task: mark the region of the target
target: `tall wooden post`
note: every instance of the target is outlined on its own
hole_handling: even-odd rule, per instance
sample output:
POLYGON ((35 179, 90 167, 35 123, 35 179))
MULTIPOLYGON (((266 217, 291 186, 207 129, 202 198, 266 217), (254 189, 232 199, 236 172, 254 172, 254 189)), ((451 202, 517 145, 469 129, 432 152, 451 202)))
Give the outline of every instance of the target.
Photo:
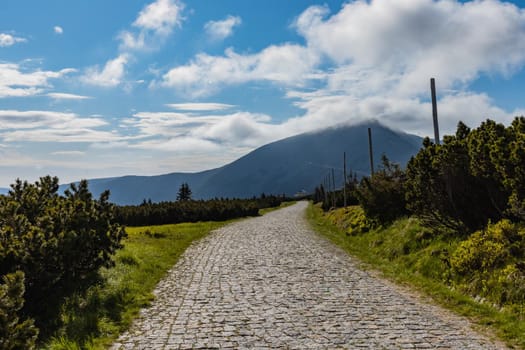
POLYGON ((438 145, 440 144, 439 133, 438 117, 437 106, 436 92, 435 83, 435 79, 431 78, 430 82, 431 84, 431 88, 432 108, 433 120, 435 144, 438 145))
POLYGON ((326 182, 327 186, 326 191, 326 202, 328 206, 330 206, 330 202, 332 201, 330 193, 332 187, 330 179, 330 174, 329 172, 326 176, 326 182))
POLYGON ((332 197, 332 202, 334 209, 336 206, 336 196, 335 181, 334 168, 332 168, 332 184, 333 188, 332 197))
POLYGON ((372 137, 371 128, 368 128, 368 132, 369 150, 370 163, 371 175, 375 174, 374 173, 374 169, 373 154, 372 137))
POLYGON ((328 203, 328 192, 330 191, 330 187, 328 182, 328 178, 326 175, 324 178, 324 199, 325 203, 328 203))
POLYGON ((347 201, 346 186, 347 181, 346 162, 346 152, 344 152, 343 157, 343 189, 344 205, 345 209, 347 205, 347 201))

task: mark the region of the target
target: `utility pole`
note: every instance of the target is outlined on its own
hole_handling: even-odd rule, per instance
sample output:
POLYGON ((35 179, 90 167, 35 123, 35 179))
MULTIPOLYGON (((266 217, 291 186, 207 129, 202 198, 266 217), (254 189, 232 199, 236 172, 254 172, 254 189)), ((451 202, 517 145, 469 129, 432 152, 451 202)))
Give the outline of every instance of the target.
POLYGON ((438 117, 437 106, 436 92, 435 83, 435 79, 431 77, 430 81, 431 87, 432 109, 433 118, 434 134, 435 144, 438 145, 440 144, 439 133, 438 117))
POLYGON ((328 202, 328 191, 329 189, 327 185, 327 178, 325 175, 324 182, 324 192, 325 202, 328 202))
POLYGON ((369 150, 370 163, 371 175, 375 174, 374 173, 374 169, 373 154, 372 137, 371 128, 368 128, 368 132, 369 150))
POLYGON ((347 181, 346 162, 346 152, 344 152, 343 157, 343 178, 344 176, 343 183, 343 188, 344 204, 345 209, 347 205, 347 201, 346 186, 347 181))
POLYGON ((335 181, 334 168, 331 169, 332 175, 332 184, 333 188, 332 197, 332 202, 334 209, 336 206, 336 198, 335 185, 335 181))

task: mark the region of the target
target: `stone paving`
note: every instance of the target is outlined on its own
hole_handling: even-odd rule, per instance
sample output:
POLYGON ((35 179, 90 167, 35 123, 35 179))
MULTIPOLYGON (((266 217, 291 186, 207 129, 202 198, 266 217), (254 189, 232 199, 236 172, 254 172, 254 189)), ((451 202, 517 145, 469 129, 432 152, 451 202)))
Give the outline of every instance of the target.
POLYGON ((120 337, 111 349, 378 349, 500 349, 504 348, 471 330, 467 321, 422 301, 411 293, 359 269, 357 263, 344 252, 312 231, 303 216, 307 203, 301 202, 296 205, 273 212, 261 217, 243 220, 218 230, 190 247, 155 290, 156 299, 152 306, 144 310, 129 331, 120 337))

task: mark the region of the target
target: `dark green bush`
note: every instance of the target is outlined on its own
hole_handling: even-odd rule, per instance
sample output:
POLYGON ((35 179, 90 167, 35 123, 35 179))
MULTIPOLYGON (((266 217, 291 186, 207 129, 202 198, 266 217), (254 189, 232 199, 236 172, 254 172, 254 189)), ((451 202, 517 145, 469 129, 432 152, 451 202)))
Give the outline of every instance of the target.
POLYGON ((356 196, 367 217, 379 224, 388 224, 398 218, 408 214, 406 207, 405 192, 405 174, 399 165, 391 163, 386 156, 383 156, 381 169, 375 173, 369 178, 363 178, 356 192, 356 196))
POLYGON ((109 192, 103 193, 98 200, 94 200, 88 189, 86 181, 82 181, 78 186, 72 185, 62 197, 58 193, 58 179, 47 176, 32 185, 26 182, 16 181, 8 195, 0 198, 0 274, 7 274, 19 270, 25 273, 25 303, 21 311, 24 316, 33 318, 45 338, 60 325, 60 306, 71 295, 84 292, 89 286, 99 281, 99 269, 104 266, 108 267, 112 265, 112 255, 121 247, 120 242, 125 234, 124 229, 114 221, 113 205, 108 202, 109 192))
POLYGON ((38 333, 38 329, 34 325, 33 320, 20 321, 19 312, 24 303, 23 295, 25 290, 24 285, 24 274, 18 270, 17 272, 3 276, 3 284, 0 284, 0 349, 5 350, 16 350, 34 349, 38 333))
POLYGON ((118 222, 125 225, 134 226, 142 226, 204 221, 223 221, 241 217, 252 216, 257 216, 260 209, 277 206, 281 204, 286 198, 282 196, 267 196, 263 194, 260 198, 244 199, 224 199, 202 200, 186 200, 174 202, 151 203, 145 202, 138 206, 121 206, 117 208, 116 217, 118 222))
POLYGON ((442 145, 436 145, 425 139, 422 150, 407 164, 407 179, 406 183, 408 207, 414 213, 426 221, 429 226, 437 227, 444 226, 465 234, 484 228, 489 221, 496 222, 506 217, 514 221, 525 221, 525 117, 517 117, 509 127, 488 120, 472 131, 460 121, 455 136, 446 136, 442 145))

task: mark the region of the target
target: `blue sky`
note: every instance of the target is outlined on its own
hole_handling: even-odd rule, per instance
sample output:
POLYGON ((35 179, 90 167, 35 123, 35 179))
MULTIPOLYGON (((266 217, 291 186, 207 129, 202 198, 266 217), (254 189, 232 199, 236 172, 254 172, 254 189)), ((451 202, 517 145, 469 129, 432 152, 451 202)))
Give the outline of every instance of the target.
POLYGON ((17 178, 33 181, 46 174, 57 175, 63 183, 82 179, 133 174, 148 175, 182 171, 199 171, 223 165, 266 143, 285 137, 334 125, 374 119, 394 128, 423 136, 432 135, 429 77, 437 80, 441 134, 452 133, 459 119, 474 127, 484 119, 491 118, 506 124, 525 110, 525 3, 521 1, 393 0, 354 1, 277 0, 253 1, 229 0, 112 0, 69 1, 61 0, 1 0, 0 8, 0 186, 6 187, 17 178))

